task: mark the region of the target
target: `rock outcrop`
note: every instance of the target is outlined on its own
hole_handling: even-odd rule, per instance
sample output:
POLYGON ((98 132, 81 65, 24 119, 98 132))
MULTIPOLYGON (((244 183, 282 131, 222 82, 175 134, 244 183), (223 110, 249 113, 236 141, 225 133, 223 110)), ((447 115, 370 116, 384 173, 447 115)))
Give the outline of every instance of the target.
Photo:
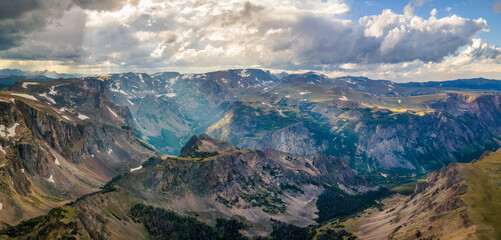
POLYGON ((0 202, 2 206, 0 210, 0 220, 9 224, 14 224, 32 217, 47 213, 51 208, 62 205, 66 202, 95 191, 115 176, 139 165, 153 154, 147 145, 137 140, 136 135, 130 126, 131 116, 127 109, 116 105, 109 101, 103 91, 103 82, 97 79, 71 80, 44 82, 24 88, 22 82, 10 88, 17 91, 0 91, 0 202))
POLYGON ((131 209, 138 204, 150 205, 162 209, 171 210, 185 216, 190 216, 209 225, 214 225, 217 219, 237 219, 247 226, 243 232, 248 236, 265 235, 271 232, 272 224, 271 218, 303 227, 316 223, 318 213, 327 210, 322 206, 317 204, 317 200, 329 189, 338 189, 338 194, 323 198, 330 202, 334 202, 344 200, 343 196, 352 196, 360 198, 381 191, 378 186, 353 172, 346 161, 326 156, 303 157, 269 149, 264 151, 244 149, 237 149, 228 144, 204 135, 193 138, 185 148, 190 150, 192 146, 208 147, 218 155, 187 157, 171 157, 167 156, 162 159, 155 157, 144 163, 141 169, 119 176, 106 185, 102 191, 78 199, 61 210, 53 211, 41 222, 30 230, 22 234, 11 232, 11 237, 38 233, 42 227, 44 233, 53 234, 72 231, 65 224, 60 228, 48 225, 48 222, 74 222, 74 231, 84 236, 118 238, 126 236, 134 236, 138 238, 145 238, 141 225, 131 220, 131 209), (68 219, 67 215, 60 212, 71 212, 72 219, 68 219))

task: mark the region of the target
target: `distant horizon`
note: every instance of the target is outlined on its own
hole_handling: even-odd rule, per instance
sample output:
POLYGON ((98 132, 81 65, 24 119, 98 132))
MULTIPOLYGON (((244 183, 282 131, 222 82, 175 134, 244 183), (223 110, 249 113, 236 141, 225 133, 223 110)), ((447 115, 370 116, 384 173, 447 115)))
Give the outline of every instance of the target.
MULTIPOLYGON (((341 78, 345 77, 362 78, 366 78, 370 80, 379 81, 389 81, 397 83, 409 83, 440 82, 462 80, 481 79, 490 80, 501 81, 501 79, 482 77, 483 76, 464 78, 445 79, 437 80, 430 80, 418 81, 414 80, 406 81, 397 81, 390 79, 376 79, 365 76, 358 75, 350 75, 330 76, 320 72, 316 71, 308 70, 292 72, 282 71, 273 71, 269 69, 255 68, 235 68, 223 69, 214 71, 200 72, 191 72, 169 71, 151 72, 153 73, 143 72, 126 71, 124 72, 114 72, 98 74, 93 74, 89 75, 76 73, 67 73, 47 70, 27 71, 21 69, 11 68, 0 69, 0 76, 2 76, 1 71, 9 70, 14 71, 21 71, 25 73, 25 74, 29 73, 34 75, 18 75, 20 76, 44 76, 50 78, 54 78, 47 76, 34 74, 41 72, 50 72, 55 74, 64 75, 73 75, 78 78, 81 77, 97 77, 106 75, 131 73, 138 74, 146 74, 151 75, 168 72, 178 73, 183 75, 188 74, 203 74, 208 73, 235 70, 240 70, 253 69, 257 70, 268 71, 272 74, 276 75, 284 73, 289 75, 300 74, 312 73, 318 75, 324 75, 330 78, 341 78)), ((16 75, 18 74, 6 74, 9 75, 16 75)))

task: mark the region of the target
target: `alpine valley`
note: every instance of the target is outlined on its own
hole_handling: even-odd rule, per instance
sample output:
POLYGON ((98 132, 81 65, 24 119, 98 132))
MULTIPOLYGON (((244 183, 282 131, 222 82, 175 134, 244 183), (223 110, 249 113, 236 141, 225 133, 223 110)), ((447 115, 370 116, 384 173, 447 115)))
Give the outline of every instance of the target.
POLYGON ((103 76, 55 79, 43 76, 8 75, 0 77, 0 124, 0 239, 358 239, 501 239, 501 119, 501 81, 480 78, 418 83, 401 83, 357 77, 332 78, 312 72, 300 74, 275 74, 261 69, 234 69, 200 74, 183 74, 175 72, 110 74, 103 76))

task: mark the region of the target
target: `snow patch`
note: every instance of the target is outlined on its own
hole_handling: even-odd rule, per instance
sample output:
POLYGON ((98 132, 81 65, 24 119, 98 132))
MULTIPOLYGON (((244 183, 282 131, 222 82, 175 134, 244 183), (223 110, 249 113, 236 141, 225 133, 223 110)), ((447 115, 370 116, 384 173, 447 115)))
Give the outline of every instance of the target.
POLYGON ((116 83, 112 85, 109 87, 110 91, 120 93, 124 95, 130 95, 128 94, 124 91, 121 89, 120 88, 120 82, 116 82, 116 83))
POLYGON ((37 101, 39 100, 37 99, 33 96, 28 94, 20 93, 9 93, 12 95, 21 97, 32 100, 37 101))
POLYGON ((176 76, 176 77, 169 79, 170 86, 171 85, 172 85, 176 83, 179 79, 179 76, 176 76))
POLYGON ((25 173, 25 169, 24 168, 22 169, 21 170, 23 174, 25 173))
POLYGON ((50 103, 55 104, 56 104, 55 100, 49 96, 45 93, 41 93, 43 94, 39 94, 39 96, 46 98, 50 103))
POLYGON ((159 94, 155 96, 157 97, 166 96, 170 98, 177 96, 177 94, 175 93, 167 93, 165 94, 159 94))
POLYGON ((63 118, 69 121, 70 121, 72 120, 68 117, 64 115, 61 115, 63 118))
POLYGON ((142 169, 142 166, 138 166, 140 167, 132 168, 131 167, 130 172, 132 172, 142 169))
POLYGON ((268 103, 262 102, 262 105, 265 105, 271 108, 274 107, 272 105, 268 103))
POLYGON ((60 162, 56 155, 51 151, 52 154, 55 159, 54 161, 56 165, 60 166, 60 162))
POLYGON ((114 151, 111 149, 110 149, 108 150, 108 154, 110 154, 114 151))
POLYGON ((250 75, 247 71, 247 69, 243 69, 239 74, 239 76, 241 76, 243 78, 249 77, 250 75))
POLYGON ((284 97, 289 98, 290 98, 290 95, 287 95, 284 97))
POLYGON ((281 109, 279 109, 279 112, 280 116, 284 117, 288 117, 284 114, 283 115, 283 110, 281 109))
POLYGON ((118 118, 118 116, 108 105, 107 107, 108 109, 112 114, 114 116, 117 118, 118 118))
POLYGON ((133 101, 132 103, 129 99, 126 100, 130 103, 128 104, 134 105, 133 101))
POLYGON ((403 101, 399 100, 401 99, 397 100, 399 104, 403 101))
POLYGON ((0 136, 3 137, 8 137, 6 138, 14 137, 16 134, 15 129, 16 131, 17 126, 21 125, 19 123, 15 123, 12 127, 8 128, 7 129, 4 125, 0 125, 0 136))
POLYGON ((40 83, 34 82, 23 82, 22 86, 25 90, 29 85, 37 85, 40 83))
POLYGON ((301 95, 303 95, 311 93, 312 92, 306 91, 302 91, 298 93, 301 95))
POLYGON ((85 115, 79 113, 78 116, 79 119, 84 120, 89 119, 89 117, 85 115))
POLYGON ((56 86, 53 86, 50 88, 49 95, 56 95, 58 93, 55 89, 56 86))
POLYGON ((142 83, 146 83, 145 82, 143 78, 142 74, 137 74, 140 79, 142 83))
POLYGON ((184 74, 182 77, 182 79, 186 79, 193 80, 195 76, 194 74, 184 74))
POLYGON ((339 98, 339 100, 344 101, 348 101, 348 98, 345 96, 343 96, 339 98))
POLYGON ((46 180, 52 183, 55 183, 52 173, 49 178, 46 180))
POLYGON ((2 210, 3 206, 1 202, 0 203, 0 210, 2 210))
POLYGON ((0 153, 1 151, 4 155, 8 154, 6 152, 0 144, 0 153))

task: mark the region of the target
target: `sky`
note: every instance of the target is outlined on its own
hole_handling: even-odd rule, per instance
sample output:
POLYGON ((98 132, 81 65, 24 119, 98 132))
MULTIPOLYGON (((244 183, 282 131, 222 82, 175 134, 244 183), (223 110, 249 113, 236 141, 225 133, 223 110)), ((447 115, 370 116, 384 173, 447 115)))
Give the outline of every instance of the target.
POLYGON ((185 73, 195 73, 238 68, 261 68, 276 72, 295 72, 315 71, 334 77, 347 75, 399 81, 430 81, 480 77, 501 79, 501 0, 414 0, 408 1, 302 0, 52 0, 0 0, 0 68, 15 68, 27 71, 49 70, 61 73, 102 74, 117 72, 150 72, 175 71, 185 73))

